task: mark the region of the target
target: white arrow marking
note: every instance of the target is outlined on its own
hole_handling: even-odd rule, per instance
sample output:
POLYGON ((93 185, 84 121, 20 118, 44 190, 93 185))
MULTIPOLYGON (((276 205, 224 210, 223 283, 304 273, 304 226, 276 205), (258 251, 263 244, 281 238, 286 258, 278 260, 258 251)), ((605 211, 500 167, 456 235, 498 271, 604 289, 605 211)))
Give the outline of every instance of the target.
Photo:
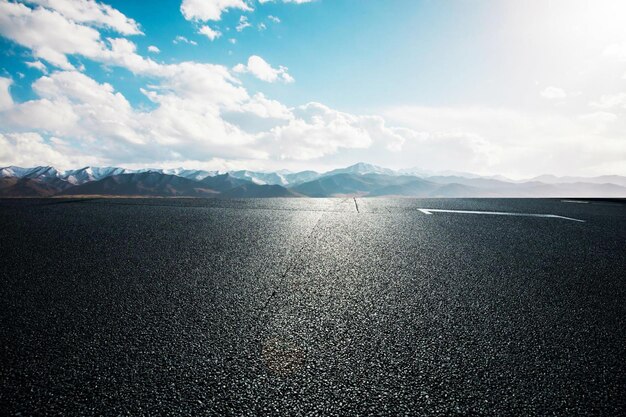
POLYGON ((551 218, 567 220, 579 222, 586 222, 583 220, 568 217, 551 214, 540 214, 518 213, 506 212, 484 211, 451 210, 437 209, 421 209, 417 209, 424 214, 430 215, 434 213, 453 213, 468 214, 489 215, 512 216, 530 217, 551 218))

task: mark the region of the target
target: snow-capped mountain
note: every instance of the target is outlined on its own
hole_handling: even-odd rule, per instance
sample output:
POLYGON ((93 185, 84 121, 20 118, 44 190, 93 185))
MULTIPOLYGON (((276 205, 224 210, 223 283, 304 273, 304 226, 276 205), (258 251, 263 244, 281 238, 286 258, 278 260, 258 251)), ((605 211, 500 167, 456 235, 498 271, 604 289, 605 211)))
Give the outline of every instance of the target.
POLYGON ((27 178, 31 179, 42 178, 60 178, 60 173, 54 167, 48 166, 41 166, 30 168, 25 168, 13 166, 8 167, 0 168, 1 177, 6 177, 27 178))
POLYGON ((212 177, 217 175, 220 173, 217 171, 212 171, 198 170, 179 168, 169 169, 160 170, 160 172, 170 175, 174 175, 193 180, 198 181, 202 180, 208 177, 212 177))
POLYGON ((321 174, 314 171, 304 171, 295 173, 284 170, 273 172, 257 172, 245 170, 233 171, 229 172, 230 175, 236 178, 249 180, 256 184, 265 185, 271 185, 292 186, 296 185, 319 178, 321 174))
POLYGON ((33 169, 34 168, 25 168, 13 166, 7 166, 9 167, 0 168, 0 177, 4 178, 5 177, 11 177, 20 178, 24 177, 27 173, 33 169))
POLYGON ((327 176, 339 174, 354 174, 359 175, 372 174, 393 175, 397 175, 396 171, 386 168, 366 163, 361 162, 345 168, 336 169, 322 174, 322 176, 327 176))
POLYGON ((126 169, 115 167, 91 167, 90 166, 74 170, 69 170, 59 173, 59 177, 73 184, 77 185, 92 181, 96 181, 113 175, 117 175, 125 173, 126 169))
POLYGON ((280 185, 284 186, 289 185, 289 182, 282 173, 274 172, 267 173, 261 172, 256 172, 245 170, 241 170, 239 171, 232 171, 228 173, 235 178, 249 180, 256 184, 261 185, 280 185))
POLYGON ((78 169, 61 171, 49 166, 26 168, 12 166, 0 168, 0 197, 45 197, 67 195, 122 195, 206 197, 265 197, 290 196, 327 197, 356 195, 360 196, 445 197, 599 197, 626 198, 626 177, 614 175, 590 178, 544 176, 529 180, 514 181, 504 177, 494 176, 487 177, 451 171, 427 174, 417 168, 397 171, 365 163, 360 163, 347 167, 323 173, 307 171, 293 173, 288 171, 262 172, 243 170, 224 173, 181 168, 169 169, 145 169, 131 170, 118 167, 85 167, 78 169))
POLYGON ((30 168, 25 168, 13 166, 8 167, 0 168, 0 177, 8 177, 34 179, 50 179, 55 178, 67 181, 73 184, 81 184, 85 182, 94 181, 113 175, 117 175, 128 171, 117 167, 85 167, 78 169, 60 171, 50 166, 41 166, 30 168))

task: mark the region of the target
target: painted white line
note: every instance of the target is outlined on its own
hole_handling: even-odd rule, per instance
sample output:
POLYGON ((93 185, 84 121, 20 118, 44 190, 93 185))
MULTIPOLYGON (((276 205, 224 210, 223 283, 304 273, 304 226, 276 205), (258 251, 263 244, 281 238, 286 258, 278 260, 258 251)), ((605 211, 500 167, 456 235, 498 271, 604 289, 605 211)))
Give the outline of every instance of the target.
POLYGON ((586 204, 590 203, 588 202, 590 201, 571 200, 561 200, 561 202, 566 203, 586 204))
POLYGON ((454 213, 467 214, 488 215, 511 216, 529 217, 550 218, 567 220, 579 222, 586 222, 583 220, 568 217, 551 214, 542 214, 520 213, 505 212, 485 211, 452 210, 438 209, 424 209, 420 208, 417 210, 425 214, 430 215, 434 213, 454 213))

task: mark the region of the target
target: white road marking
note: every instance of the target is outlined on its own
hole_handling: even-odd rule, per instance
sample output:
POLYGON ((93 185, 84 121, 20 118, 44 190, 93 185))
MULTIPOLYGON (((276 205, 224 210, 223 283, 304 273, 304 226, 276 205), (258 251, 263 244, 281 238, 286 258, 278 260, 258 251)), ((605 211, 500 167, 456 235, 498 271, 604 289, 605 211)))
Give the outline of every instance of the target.
POLYGON ((584 204, 588 204, 589 202, 589 201, 571 200, 561 200, 561 202, 566 203, 571 203, 584 204))
POLYGON ((567 220, 579 222, 586 222, 583 220, 568 217, 551 214, 542 214, 520 213, 505 212, 485 211, 452 210, 438 209, 421 209, 417 209, 424 214, 430 215, 434 213, 453 213, 468 214, 489 215, 512 216, 530 217, 551 218, 567 220))

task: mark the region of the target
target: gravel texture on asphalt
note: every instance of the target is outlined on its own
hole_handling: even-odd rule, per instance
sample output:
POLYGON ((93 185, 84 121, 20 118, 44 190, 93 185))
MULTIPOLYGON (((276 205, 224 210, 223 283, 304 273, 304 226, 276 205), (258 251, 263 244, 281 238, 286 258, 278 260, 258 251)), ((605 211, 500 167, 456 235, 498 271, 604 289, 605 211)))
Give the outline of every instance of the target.
POLYGON ((569 203, 558 200, 461 199, 439 200, 339 198, 335 199, 204 200, 184 199, 0 200, 0 415, 489 415, 625 415, 626 409, 626 204, 618 202, 569 203), (443 213, 423 214, 418 208, 552 214, 584 220, 443 213))

